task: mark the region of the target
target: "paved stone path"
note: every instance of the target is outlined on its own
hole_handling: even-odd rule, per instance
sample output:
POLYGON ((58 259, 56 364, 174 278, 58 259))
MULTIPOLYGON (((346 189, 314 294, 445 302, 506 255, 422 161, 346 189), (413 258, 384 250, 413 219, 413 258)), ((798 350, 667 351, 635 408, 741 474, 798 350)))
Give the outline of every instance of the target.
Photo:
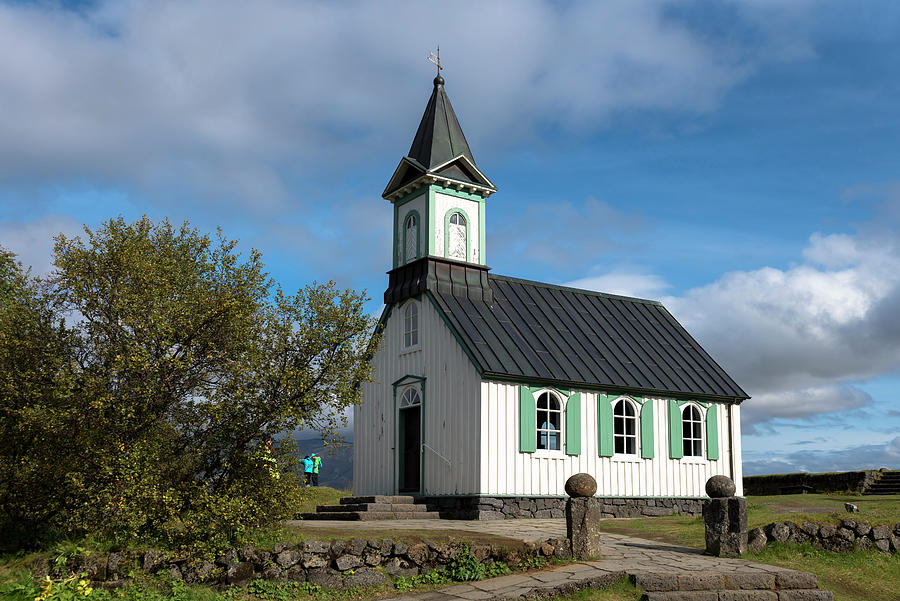
MULTIPOLYGON (((815 575, 740 559, 729 559, 706 556, 701 550, 604 532, 602 540, 602 560, 582 561, 528 574, 516 574, 470 583, 459 584, 435 591, 398 596, 392 599, 411 601, 449 601, 543 596, 541 591, 557 593, 592 585, 605 586, 627 575, 633 577, 637 586, 649 590, 663 590, 669 584, 680 589, 706 589, 709 585, 722 583, 723 588, 774 588, 775 584, 789 588, 816 588, 815 575)), ((550 538, 565 538, 565 519, 521 519, 492 521, 432 520, 391 520, 362 522, 304 521, 303 527, 333 527, 367 530, 389 529, 444 530, 450 529, 493 534, 526 541, 541 541, 550 538)), ((778 598, 775 592, 765 592, 773 597, 763 596, 759 599, 778 598)))

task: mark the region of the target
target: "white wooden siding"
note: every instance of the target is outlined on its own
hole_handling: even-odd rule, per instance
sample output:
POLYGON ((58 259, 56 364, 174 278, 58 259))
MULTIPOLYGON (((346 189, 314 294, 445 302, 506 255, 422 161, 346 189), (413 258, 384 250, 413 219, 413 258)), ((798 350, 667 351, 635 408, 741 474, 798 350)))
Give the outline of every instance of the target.
MULTIPOLYGON (((563 495, 565 479, 576 473, 585 472, 594 476, 598 483, 598 494, 604 496, 641 497, 705 497, 705 483, 712 475, 723 474, 735 478, 741 494, 739 469, 732 475, 730 439, 739 437, 739 412, 734 412, 730 421, 728 413, 733 406, 712 403, 709 409, 717 411, 718 423, 719 460, 705 460, 706 444, 704 427, 704 458, 669 459, 667 399, 652 399, 654 416, 654 459, 640 459, 640 448, 636 459, 599 457, 597 434, 597 398, 595 393, 582 391, 581 414, 581 455, 568 457, 564 451, 525 453, 518 452, 519 418, 518 386, 495 382, 481 382, 482 447, 480 488, 483 495, 563 495), (737 434, 728 431, 730 423, 737 428, 737 434)), ((740 453, 737 444, 735 464, 740 466, 740 453)))
POLYGON ((469 360, 429 300, 423 295, 416 300, 419 304, 419 350, 402 353, 402 318, 404 305, 395 307, 386 325, 382 346, 374 358, 375 380, 363 385, 363 404, 354 408, 354 495, 395 494, 397 490, 397 458, 395 450, 397 414, 392 383, 407 375, 424 377, 422 442, 435 450, 423 449, 423 493, 431 495, 458 494, 473 494, 478 492, 478 466, 480 378, 469 360), (451 461, 449 467, 436 453, 451 461))

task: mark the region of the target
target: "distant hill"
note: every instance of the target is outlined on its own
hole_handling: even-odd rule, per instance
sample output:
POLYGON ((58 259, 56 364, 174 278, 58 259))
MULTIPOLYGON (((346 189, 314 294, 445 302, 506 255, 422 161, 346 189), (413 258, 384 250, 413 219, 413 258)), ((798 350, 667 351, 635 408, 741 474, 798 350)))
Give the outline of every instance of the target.
POLYGON ((319 477, 319 485, 328 486, 341 490, 351 488, 353 475, 353 435, 351 430, 345 437, 344 443, 339 447, 325 446, 321 437, 307 438, 300 438, 308 433, 295 434, 293 438, 301 457, 311 453, 315 453, 322 457, 322 466, 319 477))

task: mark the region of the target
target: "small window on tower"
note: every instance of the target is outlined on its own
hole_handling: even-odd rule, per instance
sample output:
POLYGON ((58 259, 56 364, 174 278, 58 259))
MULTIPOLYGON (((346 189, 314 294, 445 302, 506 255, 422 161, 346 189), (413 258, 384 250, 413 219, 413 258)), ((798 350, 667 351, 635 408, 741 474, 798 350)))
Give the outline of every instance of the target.
POLYGON ((454 212, 449 216, 448 247, 448 258, 452 258, 462 260, 467 260, 467 225, 465 216, 459 212, 454 212))
POLYGON ((403 344, 404 348, 410 348, 418 346, 418 310, 416 302, 412 301, 408 304, 404 313, 403 344))
POLYGON ((408 215, 405 224, 404 237, 405 241, 404 264, 418 258, 418 222, 417 215, 413 213, 408 215))

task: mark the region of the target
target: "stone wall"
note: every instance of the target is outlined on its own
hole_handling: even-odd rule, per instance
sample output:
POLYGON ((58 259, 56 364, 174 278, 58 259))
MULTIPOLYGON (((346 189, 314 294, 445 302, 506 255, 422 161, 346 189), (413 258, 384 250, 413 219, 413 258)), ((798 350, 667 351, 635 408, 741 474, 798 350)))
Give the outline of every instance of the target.
MULTIPOLYGON (((427 541, 411 544, 389 539, 374 540, 352 539, 348 541, 305 541, 295 545, 277 543, 271 551, 249 546, 230 550, 213 561, 194 561, 169 555, 157 550, 117 552, 102 556, 82 555, 71 558, 65 567, 55 568, 48 557, 39 558, 30 566, 37 582, 47 575, 61 577, 71 573, 87 572, 91 581, 110 588, 121 586, 133 570, 141 570, 149 574, 164 573, 175 579, 190 583, 242 585, 254 579, 303 582, 329 588, 339 588, 380 584, 388 577, 412 576, 445 567, 467 547, 462 541, 451 541, 443 545, 427 541)), ((513 568, 527 560, 538 557, 569 558, 569 544, 563 539, 552 539, 538 545, 528 544, 521 548, 505 548, 495 545, 469 544, 469 551, 476 559, 488 565, 500 560, 513 568)))
POLYGON ((847 491, 863 492, 876 481, 879 476, 877 471, 859 471, 855 472, 842 472, 815 474, 803 473, 743 477, 743 491, 745 496, 756 495, 777 495, 782 494, 782 489, 788 487, 808 486, 818 493, 842 492, 847 491))
POLYGON ((748 547, 753 551, 759 551, 768 544, 774 542, 810 543, 817 547, 836 552, 848 552, 858 548, 863 550, 874 549, 886 553, 900 551, 900 524, 872 526, 852 519, 843 519, 838 527, 805 522, 799 525, 793 522, 773 522, 762 528, 755 528, 750 531, 748 547))
MULTIPOLYGON (((561 518, 565 516, 566 497, 482 497, 424 497, 416 501, 427 503, 433 510, 439 511, 443 519, 473 519, 490 520, 520 518, 561 518)), ((597 497, 601 507, 602 517, 649 517, 667 515, 681 515, 698 516, 702 514, 702 499, 623 498, 597 497)))

